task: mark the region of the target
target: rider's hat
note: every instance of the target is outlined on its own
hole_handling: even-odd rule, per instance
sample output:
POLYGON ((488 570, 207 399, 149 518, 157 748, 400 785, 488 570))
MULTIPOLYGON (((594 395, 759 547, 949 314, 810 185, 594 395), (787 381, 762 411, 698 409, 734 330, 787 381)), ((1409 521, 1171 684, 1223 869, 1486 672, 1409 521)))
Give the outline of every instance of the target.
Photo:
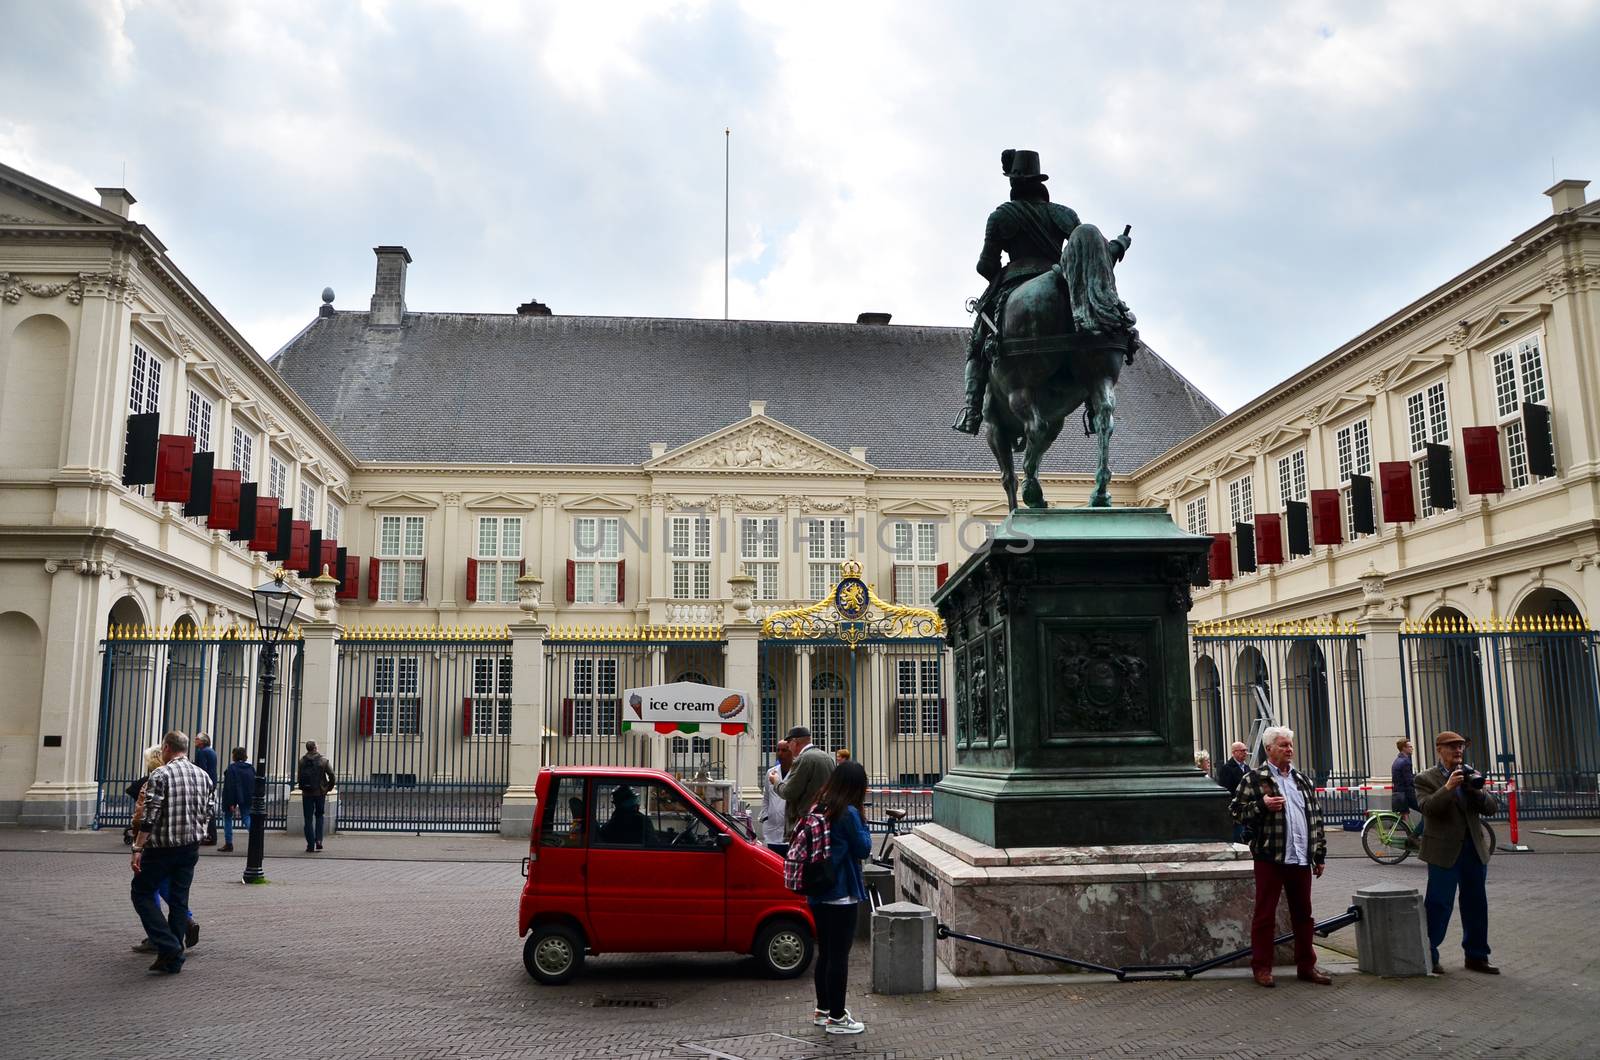
POLYGON ((1040 172, 1040 159, 1037 151, 1022 149, 1008 149, 1001 152, 1002 172, 1013 181, 1047 181, 1049 176, 1040 172))

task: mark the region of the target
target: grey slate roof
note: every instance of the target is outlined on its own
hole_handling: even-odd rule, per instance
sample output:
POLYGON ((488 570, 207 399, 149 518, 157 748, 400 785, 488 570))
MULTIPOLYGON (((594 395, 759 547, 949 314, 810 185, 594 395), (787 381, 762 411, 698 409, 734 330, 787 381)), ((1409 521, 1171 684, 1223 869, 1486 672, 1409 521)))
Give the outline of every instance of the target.
MULTIPOLYGON (((949 430, 961 396, 966 329, 916 326, 571 316, 542 317, 475 313, 407 313, 402 328, 369 328, 366 312, 343 311, 317 319, 281 351, 275 363, 283 377, 356 454, 367 460, 467 463, 639 464, 649 458, 651 441, 677 447, 747 417, 751 399, 765 399, 767 415, 836 447, 866 446, 868 462, 882 468, 993 471, 994 459, 983 442, 949 430)), ((1148 349, 1122 374, 1112 470, 1127 473, 1220 417, 1220 409, 1148 349)), ((1045 471, 1091 472, 1095 453, 1075 414, 1046 460, 1045 471)))

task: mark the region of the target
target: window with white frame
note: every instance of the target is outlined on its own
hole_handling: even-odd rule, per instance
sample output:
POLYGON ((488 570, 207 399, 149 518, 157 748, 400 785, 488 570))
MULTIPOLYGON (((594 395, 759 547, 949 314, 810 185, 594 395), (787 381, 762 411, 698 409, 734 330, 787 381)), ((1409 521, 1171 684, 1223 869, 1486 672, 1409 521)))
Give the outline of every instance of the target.
POLYGON ((195 439, 195 448, 197 452, 210 452, 212 423, 214 406, 212 401, 197 391, 190 389, 188 398, 187 421, 187 433, 195 439))
POLYGON ((937 659, 897 659, 896 664, 896 731, 899 736, 938 735, 943 729, 939 663, 937 659))
POLYGON ((573 598, 576 603, 616 603, 618 599, 618 564, 621 558, 620 518, 583 516, 575 518, 573 524, 574 579, 573 598))
POLYGON ((521 516, 479 516, 477 524, 476 577, 476 601, 511 603, 518 601, 516 582, 521 573, 523 524, 521 516))
POLYGON ((893 524, 893 582, 894 602, 925 607, 937 587, 938 549, 938 523, 898 521, 893 524))
POLYGON ((671 559, 671 595, 677 599, 709 599, 711 595, 711 536, 710 517, 706 515, 673 515, 669 524, 669 552, 671 559))
POLYGON ((412 655, 379 656, 374 659, 374 708, 372 730, 375 736, 420 736, 421 730, 420 657, 412 655))
POLYGON ((317 501, 318 489, 315 483, 302 474, 302 481, 300 486, 298 514, 316 529, 316 516, 318 512, 318 505, 317 501))
POLYGON ((129 400, 129 412, 135 415, 160 412, 160 394, 163 365, 161 358, 134 343, 129 400))
POLYGON ((779 726, 778 712, 779 700, 776 680, 766 671, 758 672, 757 684, 760 712, 760 731, 761 751, 764 756, 774 755, 776 749, 779 726))
POLYGON ((1276 463, 1278 479, 1280 504, 1285 504, 1289 502, 1305 502, 1308 495, 1308 487, 1305 449, 1298 449, 1278 459, 1276 463))
POLYGON ((1253 478, 1247 475, 1232 481, 1228 484, 1229 503, 1231 520, 1234 525, 1251 521, 1253 517, 1253 478))
POLYGON ((810 723, 814 743, 824 750, 832 752, 847 746, 846 714, 847 684, 839 674, 829 671, 816 674, 812 679, 810 723))
POLYGON ((331 498, 327 503, 325 511, 325 521, 323 530, 324 538, 330 540, 337 540, 340 534, 342 521, 342 510, 331 498))
POLYGON ((755 600, 773 600, 779 597, 779 520, 775 517, 742 517, 740 521, 740 562, 746 574, 755 578, 754 595, 755 600))
POLYGON ((497 657, 478 657, 473 659, 473 715, 471 733, 473 737, 508 737, 511 731, 512 660, 508 653, 497 657))
POLYGON ((807 582, 809 599, 818 600, 828 593, 838 579, 840 562, 847 558, 847 520, 843 518, 807 520, 807 582))
POLYGON ((1207 506, 1207 499, 1204 495, 1187 501, 1185 508, 1185 524, 1188 532, 1198 534, 1209 534, 1209 526, 1207 506))
POLYGON ((1352 504, 1349 483, 1353 475, 1371 476, 1371 450, 1369 420, 1362 418, 1336 431, 1336 449, 1341 496, 1341 505, 1345 513, 1345 527, 1347 539, 1353 539, 1359 536, 1354 527, 1354 509, 1352 504))
POLYGON ((618 661, 614 658, 586 658, 574 658, 572 676, 571 735, 575 737, 617 736, 620 704, 618 689, 618 661))
POLYGON ((286 499, 288 476, 288 465, 274 454, 269 453, 268 470, 267 496, 286 499))
POLYGON ((240 472, 243 480, 254 481, 254 434, 238 424, 234 424, 232 430, 232 469, 240 472))
POLYGON ((1492 355, 1497 421, 1500 426, 1506 453, 1510 488, 1521 488, 1531 481, 1527 442, 1521 413, 1523 403, 1544 404, 1548 397, 1539 336, 1531 336, 1492 355))
POLYGON ((1424 517, 1434 514, 1429 495, 1426 447, 1429 443, 1448 443, 1450 433, 1445 381, 1441 380, 1409 396, 1406 401, 1408 430, 1413 464, 1419 490, 1419 512, 1424 517))
POLYGON ((378 560, 379 564, 379 602, 420 602, 423 598, 425 517, 418 515, 384 515, 379 520, 378 560))

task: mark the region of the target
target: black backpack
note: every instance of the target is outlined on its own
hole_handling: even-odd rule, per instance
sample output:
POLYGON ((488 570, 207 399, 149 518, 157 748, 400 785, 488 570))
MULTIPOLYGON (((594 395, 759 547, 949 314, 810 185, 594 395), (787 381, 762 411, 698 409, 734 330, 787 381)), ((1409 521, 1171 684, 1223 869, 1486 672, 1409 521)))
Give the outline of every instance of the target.
POLYGON ((298 785, 302 792, 312 794, 325 794, 326 777, 325 762, 321 755, 304 757, 301 761, 298 776, 298 785))

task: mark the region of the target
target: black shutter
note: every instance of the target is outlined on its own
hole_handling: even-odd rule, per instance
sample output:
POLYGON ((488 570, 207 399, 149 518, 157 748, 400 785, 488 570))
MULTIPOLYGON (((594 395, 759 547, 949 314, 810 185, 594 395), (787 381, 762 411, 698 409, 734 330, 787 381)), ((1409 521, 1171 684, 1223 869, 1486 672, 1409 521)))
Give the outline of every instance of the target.
POLYGON ((243 482, 240 487, 239 508, 239 526, 228 534, 231 540, 248 542, 256 535, 256 506, 258 488, 255 482, 243 482))
POLYGON ((348 556, 348 549, 340 546, 336 551, 336 565, 332 573, 339 583, 337 591, 341 593, 346 592, 346 571, 348 556))
POLYGON ((1308 555, 1311 553, 1309 512, 1308 505, 1302 501, 1286 501, 1285 506, 1287 521, 1288 552, 1292 556, 1308 555))
POLYGON ((1456 508, 1453 474, 1453 456, 1451 448, 1447 445, 1429 442, 1426 446, 1426 471, 1429 488, 1429 506, 1435 510, 1451 510, 1456 508))
POLYGON ((129 415, 127 422, 122 483, 127 486, 148 485, 155 482, 160 417, 158 413, 129 415))
POLYGON ((1351 475, 1350 480, 1349 502, 1351 507, 1352 530, 1357 534, 1376 534, 1373 480, 1368 475, 1351 475))
POLYGON ((184 503, 183 512, 184 516, 209 516, 211 507, 212 477, 216 456, 210 452, 198 452, 194 454, 191 470, 190 499, 184 503))
POLYGON ((275 550, 268 554, 269 559, 280 562, 287 562, 292 548, 292 524, 294 520, 294 510, 290 508, 280 508, 278 514, 278 532, 275 550))
POLYGON ((312 578, 321 574, 321 553, 322 533, 317 530, 312 530, 309 535, 308 554, 308 567, 300 572, 304 578, 312 578))
POLYGON ((1236 524, 1234 532, 1237 569, 1241 572, 1255 572, 1257 568, 1253 523, 1241 522, 1236 524))
POLYGON ((1522 406, 1522 415, 1529 470, 1532 475, 1539 478, 1551 477, 1557 474, 1554 452, 1550 409, 1544 405, 1525 402, 1522 406))

